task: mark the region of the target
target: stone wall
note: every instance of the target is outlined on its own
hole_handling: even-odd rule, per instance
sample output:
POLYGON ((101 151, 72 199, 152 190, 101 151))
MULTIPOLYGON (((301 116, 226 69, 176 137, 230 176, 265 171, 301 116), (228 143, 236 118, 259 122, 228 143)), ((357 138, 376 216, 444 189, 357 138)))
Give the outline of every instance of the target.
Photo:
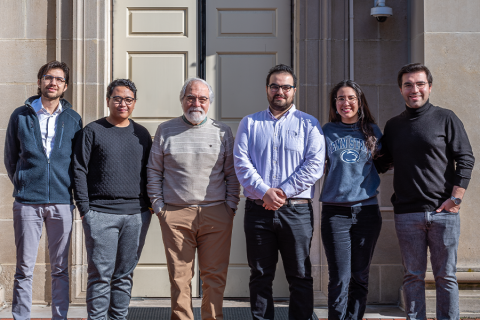
MULTIPOLYGON (((318 118, 322 124, 328 122, 328 94, 332 87, 341 80, 350 78, 349 11, 349 0, 336 1, 326 0, 318 1, 296 1, 296 59, 300 85, 297 92, 299 107, 318 118)), ((387 120, 403 111, 404 101, 400 94, 396 80, 397 71, 409 61, 409 22, 408 1, 387 1, 387 5, 393 8, 393 17, 388 18, 386 22, 380 23, 370 15, 370 8, 374 5, 372 0, 355 0, 353 9, 354 43, 354 79, 364 90, 369 107, 382 130, 387 120)), ((392 173, 381 175, 382 181, 379 197, 383 220, 382 230, 371 266, 368 303, 396 304, 399 300, 399 290, 402 284, 403 272, 402 263, 394 228, 393 211, 390 200, 392 193, 392 173)), ((328 280, 328 268, 319 233, 321 208, 317 201, 319 191, 315 200, 315 233, 312 245, 312 260, 315 279, 316 305, 326 304, 326 299, 328 280)), ((317 190, 321 189, 321 180, 317 185, 317 190)))
MULTIPOLYGON (((40 67, 47 62, 56 58, 56 39, 55 0, 16 0, 16 1, 0 1, 0 56, 2 60, 2 70, 0 74, 0 96, 2 100, 0 108, 3 115, 0 119, 0 151, 3 155, 5 135, 10 115, 17 107, 21 106, 28 97, 37 94, 37 74, 40 67)), ((4 289, 6 299, 11 300, 16 258, 14 240, 12 212, 13 200, 12 196, 13 188, 2 163, 0 167, 0 256, 0 284, 4 289)), ((33 285, 34 289, 33 299, 34 303, 49 301, 51 297, 50 292, 50 271, 46 237, 41 238, 34 275, 33 285)))
MULTIPOLYGON (((479 144, 480 136, 477 94, 479 90, 480 76, 480 66, 478 54, 480 37, 480 23, 476 17, 480 14, 480 3, 476 0, 462 0, 458 1, 440 0, 427 0, 416 3, 412 10, 412 57, 428 66, 433 76, 433 83, 430 98, 431 103, 454 111, 464 124, 477 161, 461 210, 461 233, 458 254, 457 273, 460 289, 460 308, 463 316, 469 316, 480 312, 480 294, 478 290, 480 286, 480 238, 477 233, 480 220, 477 210, 480 204, 480 199, 476 195, 479 189, 480 168, 478 161, 480 154, 479 144)), ((427 275, 427 286, 431 289, 427 291, 427 312, 435 313, 435 299, 434 280, 432 270, 429 263, 427 275)))

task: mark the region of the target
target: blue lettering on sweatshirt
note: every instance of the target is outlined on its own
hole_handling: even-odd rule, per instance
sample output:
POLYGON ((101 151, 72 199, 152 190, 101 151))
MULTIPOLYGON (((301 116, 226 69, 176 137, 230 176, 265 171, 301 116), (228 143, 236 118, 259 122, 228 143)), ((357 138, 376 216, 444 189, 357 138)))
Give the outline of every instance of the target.
POLYGON ((350 136, 347 136, 336 140, 328 145, 328 155, 330 158, 333 152, 341 151, 340 158, 343 162, 350 163, 360 162, 359 161, 363 156, 368 160, 371 156, 371 152, 367 148, 363 140, 358 138, 354 138, 350 136))

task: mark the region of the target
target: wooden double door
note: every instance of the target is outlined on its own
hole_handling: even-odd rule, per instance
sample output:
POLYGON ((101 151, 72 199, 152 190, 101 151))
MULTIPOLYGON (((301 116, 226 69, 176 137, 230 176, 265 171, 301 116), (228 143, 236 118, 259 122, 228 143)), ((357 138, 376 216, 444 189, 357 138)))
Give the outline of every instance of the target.
MULTIPOLYGON (((179 100, 180 89, 187 78, 202 75, 213 88, 216 98, 210 108, 208 116, 229 124, 235 134, 240 121, 244 116, 267 108, 265 79, 269 69, 278 63, 291 64, 291 0, 244 0, 240 1, 226 0, 114 0, 113 5, 113 78, 129 78, 136 84, 138 91, 138 100, 131 118, 148 128, 153 137, 158 124, 183 114, 179 100)), ((153 217, 140 261, 134 273, 133 297, 170 297, 170 287, 165 255, 158 219, 153 217)), ((246 256, 245 236, 243 231, 244 199, 243 196, 235 218, 226 291, 225 297, 249 297, 248 283, 250 274, 246 256)), ((289 294, 282 263, 280 258, 274 283, 274 296, 286 298, 289 294)), ((193 296, 200 296, 198 269, 192 282, 193 296)))

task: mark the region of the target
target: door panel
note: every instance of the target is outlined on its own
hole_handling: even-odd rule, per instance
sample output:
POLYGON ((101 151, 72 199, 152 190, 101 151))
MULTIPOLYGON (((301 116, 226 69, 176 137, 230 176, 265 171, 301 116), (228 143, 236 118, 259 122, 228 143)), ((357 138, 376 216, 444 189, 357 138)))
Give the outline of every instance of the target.
POLYGON ((138 99, 132 117, 137 122, 145 126, 153 136, 159 123, 178 116, 182 114, 181 107, 178 98, 180 89, 187 78, 196 76, 197 44, 197 9, 195 0, 178 0, 174 1, 160 0, 116 0, 113 7, 113 70, 114 78, 129 78, 136 84, 138 91, 137 95, 138 99))
MULTIPOLYGON (((182 111, 178 96, 185 79, 196 76, 197 44, 196 18, 197 14, 196 0, 115 0, 113 8, 113 78, 130 78, 137 86, 137 102, 132 117, 137 122, 145 126, 153 136, 158 125, 162 122, 181 115, 182 111)), ((158 218, 153 216, 139 264, 135 270, 132 297, 170 297, 170 286, 165 254, 158 218)), ((197 271, 192 282, 192 296, 198 296, 199 292, 197 271)))
MULTIPOLYGON (((197 0, 115 0, 113 8, 113 78, 131 78, 138 87, 138 99, 132 118, 146 127, 153 136, 159 123, 182 114, 178 97, 180 89, 186 79, 197 74, 197 0)), ((206 70, 207 80, 213 87, 216 97, 207 116, 230 124, 235 135, 240 120, 246 115, 267 108, 265 77, 270 68, 279 63, 291 64, 290 22, 290 0, 244 0, 240 1, 226 0, 208 0, 206 11, 206 70)), ((152 220, 140 261, 135 271, 132 297, 170 297, 168 272, 158 219, 154 216, 152 220)), ((229 271, 225 297, 249 297, 248 285, 250 273, 246 257, 245 238, 243 230, 244 202, 243 196, 234 223, 229 271)), ((279 259, 274 287, 274 297, 287 297, 289 293, 281 258, 279 259)), ((199 296, 198 277, 198 268, 192 283, 192 296, 199 296)))
MULTIPOLYGON (((225 0, 207 0, 206 5, 206 73, 207 81, 211 84, 216 95, 215 103, 210 107, 209 116, 217 119, 228 124, 235 134, 241 119, 246 115, 268 108, 268 103, 266 97, 266 76, 270 68, 279 63, 291 64, 291 17, 290 0, 245 0, 241 1, 225 0)), ((242 197, 241 202, 234 221, 234 226, 227 283, 224 297, 249 297, 248 285, 250 273, 246 257, 245 236, 243 229, 243 222, 245 198, 242 197)), ((289 297, 289 291, 280 256, 273 288, 274 297, 289 297)))

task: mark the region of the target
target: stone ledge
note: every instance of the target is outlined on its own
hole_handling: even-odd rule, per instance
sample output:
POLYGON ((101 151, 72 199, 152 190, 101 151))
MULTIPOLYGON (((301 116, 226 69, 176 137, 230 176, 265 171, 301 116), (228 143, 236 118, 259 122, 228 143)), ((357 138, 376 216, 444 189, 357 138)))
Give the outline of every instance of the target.
MULTIPOLYGON (((465 290, 459 289, 460 304, 460 318, 480 318, 480 304, 478 303, 480 300, 480 290, 465 290)), ((436 290, 426 290, 426 309, 428 318, 434 318, 436 315, 436 290)), ((400 307, 405 310, 405 304, 403 296, 403 285, 400 289, 400 307)))

